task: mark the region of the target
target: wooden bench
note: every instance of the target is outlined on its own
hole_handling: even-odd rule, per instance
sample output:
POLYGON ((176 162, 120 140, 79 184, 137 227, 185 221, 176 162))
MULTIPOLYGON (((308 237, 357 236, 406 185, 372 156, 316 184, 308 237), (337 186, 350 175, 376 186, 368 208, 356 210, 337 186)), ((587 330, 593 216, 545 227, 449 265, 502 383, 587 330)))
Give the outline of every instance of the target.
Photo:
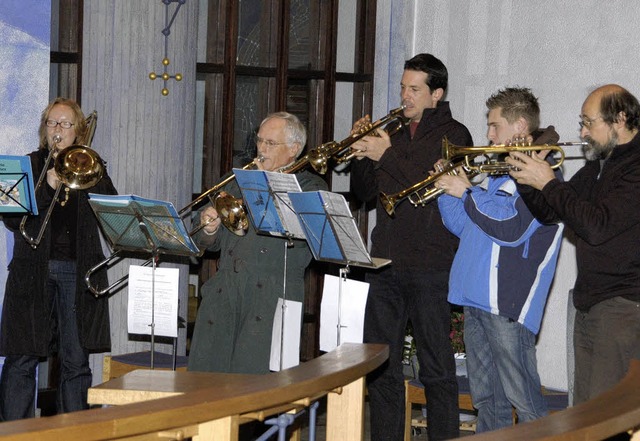
MULTIPOLYGON (((89 410, 50 417, 0 423, 0 437, 16 440, 52 440, 81 441, 123 439, 137 440, 166 438, 181 439, 192 437, 194 441, 210 440, 223 441, 237 440, 240 422, 243 415, 270 411, 280 412, 306 405, 323 396, 327 395, 327 440, 362 440, 364 435, 364 406, 365 376, 388 359, 388 347, 384 345, 346 343, 331 352, 291 369, 259 376, 249 376, 241 381, 227 381, 165 398, 125 405, 89 410)), ((171 372, 172 381, 179 381, 183 372, 171 372)), ((216 373, 200 373, 215 378, 216 373)))
POLYGON ((603 440, 628 431, 635 431, 634 440, 638 437, 640 425, 640 360, 632 360, 628 373, 623 380, 610 390, 587 402, 568 408, 532 422, 524 423, 500 430, 478 434, 473 437, 473 441, 501 441, 524 440, 530 441, 543 440, 564 440, 568 441, 587 440, 603 440))

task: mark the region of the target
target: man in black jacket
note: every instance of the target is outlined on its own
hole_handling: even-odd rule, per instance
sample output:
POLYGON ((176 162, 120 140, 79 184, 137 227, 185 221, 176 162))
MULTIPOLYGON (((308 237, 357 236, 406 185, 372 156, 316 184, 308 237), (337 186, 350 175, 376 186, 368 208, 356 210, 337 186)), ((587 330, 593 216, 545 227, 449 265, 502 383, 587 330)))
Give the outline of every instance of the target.
POLYGON ((622 379, 628 370, 630 359, 640 353, 640 134, 640 105, 636 97, 618 85, 610 84, 596 89, 585 99, 580 117, 581 138, 589 144, 585 148, 587 163, 567 182, 557 181, 547 162, 540 157, 531 157, 515 152, 508 161, 519 169, 510 173, 521 186, 520 192, 534 215, 544 222, 563 222, 576 233, 577 277, 573 292, 573 301, 577 310, 574 331, 575 368, 574 379, 574 405, 586 401, 609 389, 622 379))
MULTIPOLYGON (((378 205, 376 225, 372 233, 372 255, 393 260, 391 265, 377 272, 368 273, 366 279, 370 284, 365 316, 364 342, 388 344, 390 349, 389 361, 369 376, 368 388, 370 400, 372 440, 398 440, 404 437, 404 388, 402 368, 402 351, 407 321, 411 321, 420 369, 419 378, 424 385, 427 402, 428 437, 432 441, 457 437, 459 433, 458 393, 453 352, 449 338, 450 326, 450 307, 447 301, 449 271, 458 241, 443 225, 436 203, 416 208, 405 202, 398 205, 393 218, 378 205)), ((401 96, 405 117, 410 120, 409 125, 390 137, 382 130, 378 129, 379 137, 367 136, 353 145, 357 160, 351 163, 351 189, 361 201, 377 200, 380 190, 391 195, 425 179, 441 154, 442 139, 446 136, 450 142, 459 145, 472 145, 472 138, 467 128, 452 117, 448 102, 443 101, 448 79, 447 69, 441 61, 429 54, 419 54, 405 63, 401 84, 401 96)))

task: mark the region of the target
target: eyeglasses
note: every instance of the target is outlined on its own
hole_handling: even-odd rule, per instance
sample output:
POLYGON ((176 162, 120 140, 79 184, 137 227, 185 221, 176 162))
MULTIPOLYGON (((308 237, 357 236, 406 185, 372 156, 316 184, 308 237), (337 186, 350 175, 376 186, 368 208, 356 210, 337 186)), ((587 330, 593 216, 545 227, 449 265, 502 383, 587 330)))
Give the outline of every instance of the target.
POLYGON ((46 126, 51 128, 55 128, 56 126, 60 125, 61 128, 66 129, 70 129, 74 124, 68 121, 57 121, 49 119, 50 120, 46 120, 46 126))
POLYGON ((579 124, 580 129, 585 128, 590 129, 594 122, 604 117, 600 116, 594 118, 590 118, 580 114, 581 120, 579 124))
POLYGON ((285 145, 289 143, 285 142, 278 142, 261 138, 257 135, 256 134, 254 138, 257 146, 261 145, 259 144, 263 144, 268 148, 270 148, 275 147, 279 145, 285 145))

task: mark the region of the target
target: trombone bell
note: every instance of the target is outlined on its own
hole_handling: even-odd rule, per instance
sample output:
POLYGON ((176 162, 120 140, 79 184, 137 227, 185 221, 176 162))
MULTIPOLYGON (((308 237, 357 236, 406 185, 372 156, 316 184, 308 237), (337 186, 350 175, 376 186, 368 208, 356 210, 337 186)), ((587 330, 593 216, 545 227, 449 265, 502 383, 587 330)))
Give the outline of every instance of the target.
POLYGON ((104 169, 103 162, 99 155, 93 150, 83 145, 72 145, 59 152, 55 159, 54 166, 55 171, 60 181, 69 188, 79 190, 83 190, 94 186, 101 180, 104 174, 104 169))

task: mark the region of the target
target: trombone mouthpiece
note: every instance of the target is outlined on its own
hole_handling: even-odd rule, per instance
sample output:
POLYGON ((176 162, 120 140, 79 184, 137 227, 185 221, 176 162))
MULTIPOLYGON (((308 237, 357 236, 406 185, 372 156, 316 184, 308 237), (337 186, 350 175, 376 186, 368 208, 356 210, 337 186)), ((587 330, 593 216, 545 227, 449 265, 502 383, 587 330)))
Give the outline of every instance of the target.
POLYGON ((54 143, 57 144, 61 142, 62 141, 62 137, 59 135, 54 135, 53 140, 54 143))
POLYGON ((256 160, 258 162, 264 162, 265 159, 264 156, 261 155, 257 157, 256 160))

